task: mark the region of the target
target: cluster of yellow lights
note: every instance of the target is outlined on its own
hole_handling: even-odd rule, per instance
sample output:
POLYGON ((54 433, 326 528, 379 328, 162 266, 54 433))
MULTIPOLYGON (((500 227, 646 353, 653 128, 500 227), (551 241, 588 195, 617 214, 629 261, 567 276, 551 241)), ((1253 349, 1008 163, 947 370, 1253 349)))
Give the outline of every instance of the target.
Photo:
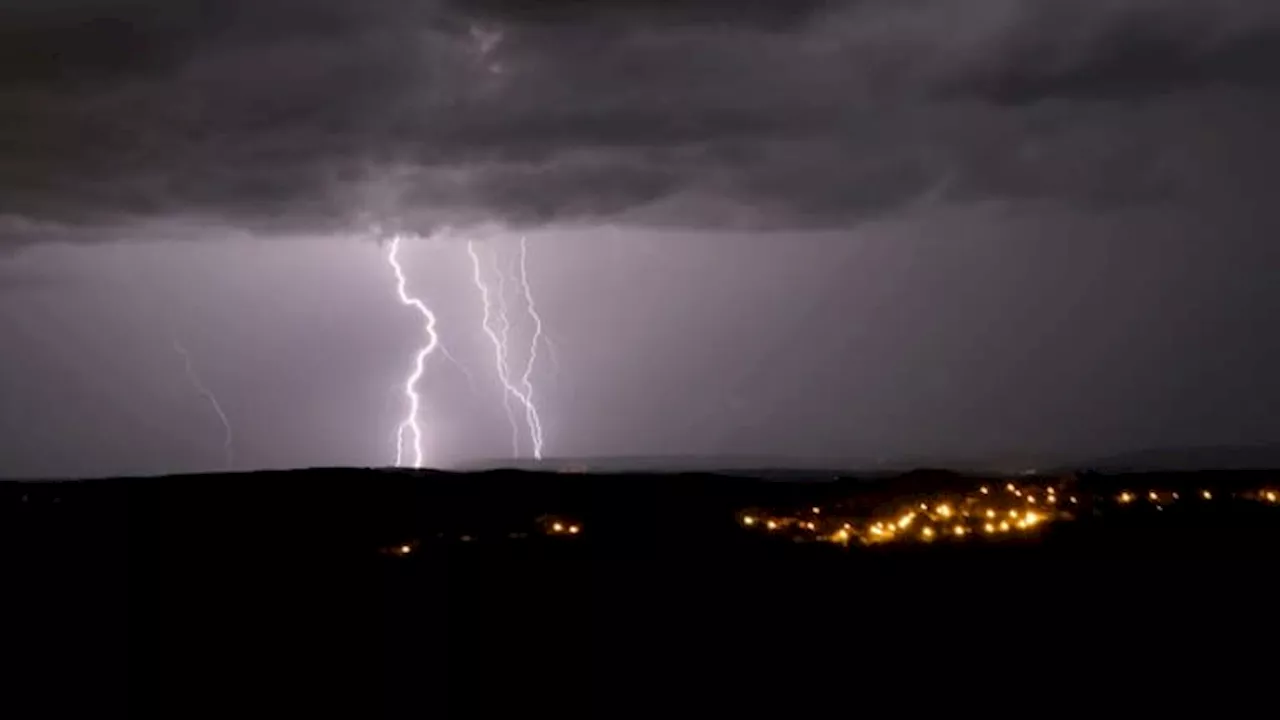
POLYGON ((889 516, 857 519, 840 518, 816 505, 800 515, 742 515, 741 522, 744 527, 755 529, 763 527, 766 532, 787 532, 843 545, 856 541, 869 545, 900 541, 932 542, 944 538, 966 538, 970 536, 999 536, 1034 531, 1057 517, 1061 510, 1051 506, 1079 504, 1074 495, 1061 500, 1056 487, 1019 487, 1009 482, 1003 498, 990 487, 982 486, 974 493, 966 495, 955 494, 918 501, 889 516))
MULTIPOLYGON (((761 528, 770 533, 792 532, 812 539, 847 545, 855 541, 870 545, 899 541, 932 542, 939 539, 1027 534, 1060 517, 1072 518, 1071 507, 1080 504, 1076 495, 1059 495, 1057 487, 1022 487, 1008 482, 1003 489, 981 486, 976 492, 965 495, 955 494, 916 502, 887 517, 847 519, 814 506, 800 516, 753 514, 741 515, 741 525, 751 529, 761 528)), ((1238 493, 1236 497, 1254 500, 1271 505, 1280 505, 1280 490, 1262 489, 1238 493)), ((1147 490, 1144 499, 1159 508, 1182 499, 1177 491, 1147 490)), ((558 520, 545 525, 546 534, 576 536, 582 532, 581 524, 558 520)), ((403 557, 415 552, 414 544, 401 544, 381 551, 403 557)), ((1126 489, 1114 497, 1120 505, 1131 505, 1141 496, 1126 489)), ((1199 498, 1207 502, 1216 498, 1212 491, 1204 488, 1198 492, 1199 498)), ((464 535, 464 541, 473 539, 464 535)))
MULTIPOLYGON (((1176 491, 1170 491, 1148 490, 1145 495, 1148 502, 1160 506, 1180 501, 1182 496, 1176 491)), ((1237 497, 1247 499, 1254 499, 1269 504, 1280 504, 1280 493, 1274 490, 1264 489, 1255 492, 1250 491, 1238 494, 1237 497)), ((1126 489, 1114 497, 1117 503, 1124 505, 1132 504, 1138 499, 1139 495, 1126 489)), ((1211 501, 1216 497, 1210 489, 1201 489, 1198 494, 1199 498, 1205 501, 1211 501)))
MULTIPOLYGON (((1072 507, 1079 505, 1078 496, 1062 493, 1054 486, 1019 486, 1011 482, 1002 487, 980 486, 975 493, 950 495, 917 501, 887 517, 859 518, 840 518, 838 512, 829 512, 818 506, 811 507, 808 512, 789 515, 742 515, 741 524, 749 529, 761 528, 770 533, 783 533, 846 545, 856 541, 870 545, 899 541, 933 542, 940 539, 1027 534, 1058 518, 1073 516, 1072 507)), ((1144 499, 1158 507, 1181 500, 1180 493, 1175 491, 1147 490, 1144 499)), ((1243 495, 1270 504, 1280 505, 1280 491, 1265 489, 1243 495)), ((1127 490, 1114 497, 1122 505, 1134 503, 1141 495, 1127 490)), ((1206 489, 1198 491, 1202 500, 1214 500, 1213 491, 1206 489)))

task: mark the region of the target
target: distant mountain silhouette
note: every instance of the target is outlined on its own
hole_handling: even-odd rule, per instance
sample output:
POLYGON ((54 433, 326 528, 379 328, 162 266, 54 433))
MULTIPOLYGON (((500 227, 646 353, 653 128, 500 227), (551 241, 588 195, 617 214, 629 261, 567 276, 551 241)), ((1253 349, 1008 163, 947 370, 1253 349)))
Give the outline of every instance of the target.
POLYGON ((1218 470, 1265 469, 1280 468, 1280 444, 1268 445, 1238 446, 1212 446, 1152 449, 1123 453, 1095 459, 1078 465, 1083 468, 1114 471, 1146 471, 1169 470, 1183 471, 1212 469, 1218 470))
POLYGON ((818 477, 839 474, 865 475, 906 472, 923 468, 935 468, 964 473, 982 472, 1012 474, 1036 471, 1050 473, 1078 469, 1093 469, 1103 471, 1167 471, 1261 469, 1280 468, 1280 444, 1245 446, 1211 446, 1147 449, 1076 461, 1036 459, 1035 453, 1019 458, 1008 456, 984 459, 968 459, 925 456, 873 459, 837 458, 814 459, 779 456, 609 456, 557 457, 538 461, 530 459, 503 459, 469 462, 449 469, 466 472, 505 468, 525 470, 607 473, 636 472, 729 472, 759 476, 818 477))
POLYGON ((903 473, 923 468, 943 468, 960 472, 989 471, 1007 467, 1005 463, 974 461, 959 461, 928 456, 874 459, 836 458, 803 458, 761 455, 705 456, 596 456, 548 458, 540 461, 529 459, 480 460, 457 465, 449 470, 469 472, 497 469, 606 473, 722 472, 761 477, 822 478, 843 474, 860 476, 903 473))
POLYGON ((550 471, 629 472, 705 472, 726 471, 767 474, 782 471, 804 474, 827 474, 833 472, 859 470, 875 467, 871 462, 852 460, 808 459, 774 456, 586 456, 582 457, 558 457, 541 460, 518 459, 481 460, 458 465, 450 469, 461 471, 471 471, 501 468, 550 471))

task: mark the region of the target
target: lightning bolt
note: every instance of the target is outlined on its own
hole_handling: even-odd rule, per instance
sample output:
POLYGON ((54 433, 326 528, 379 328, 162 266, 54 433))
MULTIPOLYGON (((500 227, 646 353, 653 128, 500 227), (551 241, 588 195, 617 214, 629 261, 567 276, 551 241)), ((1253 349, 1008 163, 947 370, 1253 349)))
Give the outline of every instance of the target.
POLYGON ((506 296, 506 274, 499 263, 497 250, 492 251, 493 271, 497 279, 493 289, 485 281, 480 256, 471 240, 466 246, 473 266, 473 282, 479 292, 483 311, 482 328, 493 346, 495 370, 503 389, 503 403, 512 431, 513 453, 518 456, 520 451, 519 428, 511 402, 512 397, 524 408, 534 459, 542 459, 544 443, 540 414, 534 401, 534 390, 532 379, 540 343, 549 342, 543 333, 543 323, 532 294, 528 273, 528 251, 526 238, 521 238, 518 271, 514 276, 520 285, 520 293, 534 328, 526 364, 518 382, 514 380, 510 362, 510 332, 512 327, 506 296))
MULTIPOLYGON (((472 267, 472 280, 480 296, 483 313, 481 328, 493 346, 495 370, 503 391, 502 398, 511 432, 513 455, 520 455, 520 428, 512 400, 524 408, 534 459, 542 459, 544 441, 540 415, 534 400, 533 375, 541 343, 547 343, 549 353, 554 349, 543 332, 543 323, 532 294, 528 273, 528 241, 521 237, 518 273, 511 273, 518 282, 533 329, 526 365, 517 381, 513 376, 510 358, 510 337, 513 326, 508 305, 506 288, 507 274, 500 265, 498 251, 494 249, 491 256, 496 282, 492 289, 486 280, 482 261, 474 241, 467 240, 466 248, 472 267)), ((396 234, 391 239, 387 260, 394 273, 396 293, 400 303, 417 311, 424 319, 427 341, 416 353, 412 370, 403 384, 403 393, 407 401, 408 409, 396 432, 396 466, 403 466, 411 455, 411 467, 420 468, 424 463, 423 433, 418 421, 421 399, 417 389, 429 357, 438 351, 465 375, 474 392, 472 373, 443 347, 436 329, 436 315, 422 300, 409 294, 406 277, 399 258, 400 244, 404 236, 396 234)))
POLYGON ((197 392, 208 401, 222 423, 224 431, 224 469, 230 470, 234 464, 233 434, 230 422, 213 392, 206 387, 196 371, 190 354, 179 341, 173 340, 173 346, 175 351, 183 357, 185 366, 185 372, 189 381, 197 392))
POLYGON ((442 356, 448 360, 466 379, 470 392, 474 395, 478 394, 478 390, 472 373, 465 364, 461 363, 447 348, 443 343, 438 343, 438 349, 442 356))
POLYGON ((560 369, 559 352, 558 347, 551 337, 544 334, 543 339, 543 343, 548 353, 548 359, 550 362, 553 380, 558 380, 560 373, 560 369))
MULTIPOLYGON (((473 281, 480 295, 483 313, 482 322, 482 329, 489 339, 494 348, 495 369, 499 380, 503 387, 503 404, 512 433, 513 454, 519 455, 519 430, 510 400, 511 395, 520 397, 521 393, 511 382, 508 362, 507 341, 510 324, 506 312, 506 306, 504 294, 505 287, 501 272, 498 273, 499 281, 497 289, 498 301, 497 313, 502 323, 502 331, 495 329, 494 324, 495 309, 489 285, 484 281, 480 258, 473 241, 467 240, 467 251, 472 263, 473 273, 473 281)), ((496 268, 496 252, 494 256, 496 268)))
MULTIPOLYGON (((506 275, 501 266, 498 247, 494 246, 492 250, 493 269, 497 280, 496 294, 497 298, 497 316, 501 326, 500 332, 501 368, 503 383, 507 390, 503 396, 504 409, 506 410, 512 430, 513 456, 520 456, 519 431, 510 402, 513 387, 510 381, 512 376, 510 366, 510 332, 512 327, 507 300, 506 275)), ((517 393, 517 400, 523 401, 517 393)))
POLYGON ((531 338, 527 362, 522 378, 524 393, 523 400, 526 412, 526 421, 529 427, 535 458, 542 459, 543 433, 539 413, 533 399, 534 391, 531 378, 537 358, 537 350, 539 342, 543 337, 543 326, 542 319, 537 310, 528 278, 527 261, 528 250, 526 237, 522 236, 520 242, 519 267, 519 278, 528 314, 534 325, 534 331, 531 338))
POLYGON ((416 353, 412 371, 403 386, 408 405, 407 414, 397 428, 396 466, 403 466, 405 453, 405 436, 407 431, 411 439, 413 460, 412 468, 423 468, 424 458, 422 443, 422 432, 417 419, 421 402, 416 386, 424 373, 426 360, 440 345, 439 337, 435 329, 436 317, 429 307, 421 300, 409 295, 407 291, 407 281, 398 257, 402 237, 396 234, 391 240, 387 259, 395 275, 397 296, 401 304, 414 309, 423 317, 427 341, 416 353))

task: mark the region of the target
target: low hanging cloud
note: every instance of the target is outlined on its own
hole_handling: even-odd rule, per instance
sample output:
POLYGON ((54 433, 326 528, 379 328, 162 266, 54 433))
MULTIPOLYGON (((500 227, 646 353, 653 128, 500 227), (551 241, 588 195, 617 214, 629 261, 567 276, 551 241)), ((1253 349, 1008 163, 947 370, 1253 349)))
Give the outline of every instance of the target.
POLYGON ((1280 125, 1280 10, 1266 0, 1078 0, 981 0, 959 3, 942 0, 628 0, 517 2, 513 0, 238 0, 209 4, 186 0, 18 0, 0 11, 0 241, 94 240, 215 227, 260 234, 340 231, 376 224, 425 229, 440 225, 611 222, 684 227, 837 227, 931 202, 1058 202, 1092 211, 1154 205, 1271 218, 1268 186, 1280 157, 1269 135, 1280 125))

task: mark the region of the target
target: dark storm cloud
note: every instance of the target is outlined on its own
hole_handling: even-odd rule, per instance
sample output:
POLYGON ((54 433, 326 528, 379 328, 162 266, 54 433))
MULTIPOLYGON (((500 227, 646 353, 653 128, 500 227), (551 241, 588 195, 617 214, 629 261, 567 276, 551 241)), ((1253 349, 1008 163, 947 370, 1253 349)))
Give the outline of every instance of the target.
POLYGON ((14 240, 107 238, 144 228, 235 226, 250 232, 325 231, 375 222, 427 227, 440 223, 620 220, 646 225, 829 227, 931 201, 1054 200, 1102 207, 1194 202, 1238 213, 1265 212, 1262 194, 1278 158, 1267 138, 1280 121, 1274 57, 1280 14, 1269 2, 987 0, 962 3, 928 0, 600 2, 260 0, 206 4, 185 0, 22 0, 0 9, 0 236, 14 240))
POLYGON ((1168 2, 1122 4, 1100 19, 1066 4, 1033 14, 1023 34, 987 59, 969 79, 973 84, 969 89, 1001 102, 1027 103, 1056 98, 1124 101, 1209 87, 1229 87, 1273 90, 1280 86, 1280 16, 1265 3, 1231 3, 1216 9, 1212 3, 1168 2))
POLYGON ((445 4, 448 9, 463 16, 478 20, 544 24, 570 24, 593 23, 631 27, 648 24, 658 26, 677 24, 745 25, 768 29, 789 28, 812 17, 817 11, 839 4, 837 0, 793 0, 786 2, 771 0, 546 0, 531 2, 527 0, 449 0, 445 4))

